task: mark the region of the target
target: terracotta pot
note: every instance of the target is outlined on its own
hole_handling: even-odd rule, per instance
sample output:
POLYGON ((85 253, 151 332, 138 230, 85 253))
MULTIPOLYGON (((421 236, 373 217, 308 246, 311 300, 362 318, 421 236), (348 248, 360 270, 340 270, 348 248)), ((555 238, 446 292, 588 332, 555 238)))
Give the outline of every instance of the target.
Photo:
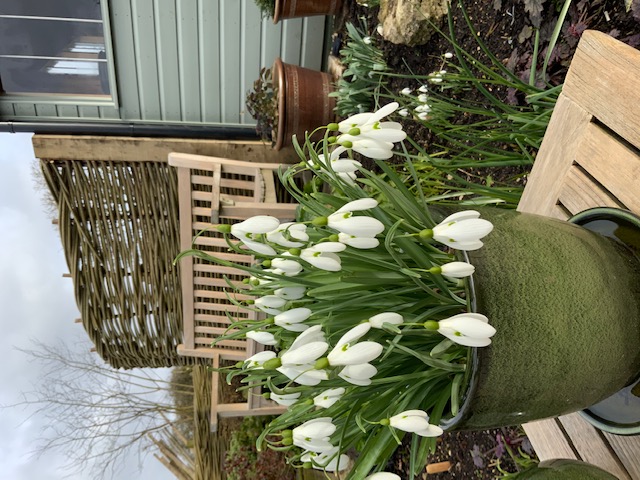
POLYGON ((310 16, 325 15, 334 15, 342 9, 343 0, 276 0, 273 18, 274 24, 281 20, 310 16))
POLYGON ((284 63, 278 58, 274 63, 272 71, 274 85, 277 89, 278 115, 276 143, 274 147, 277 150, 292 144, 291 139, 292 135, 296 135, 300 143, 304 142, 305 131, 311 132, 316 128, 334 121, 335 98, 328 96, 334 89, 331 75, 326 73, 284 63))
POLYGON ((486 315, 497 330, 490 347, 475 349, 470 387, 458 417, 444 423, 445 428, 474 429, 520 424, 529 421, 575 412, 598 402, 624 388, 640 374, 640 260, 633 252, 640 253, 640 219, 629 213, 605 209, 612 214, 607 221, 578 216, 574 219, 580 226, 546 217, 503 210, 478 208, 482 216, 493 223, 495 229, 484 239, 485 247, 467 254, 475 268, 472 283, 476 311, 486 315), (611 223, 608 232, 595 233, 607 222, 611 223), (591 222, 581 224, 581 217, 591 222))

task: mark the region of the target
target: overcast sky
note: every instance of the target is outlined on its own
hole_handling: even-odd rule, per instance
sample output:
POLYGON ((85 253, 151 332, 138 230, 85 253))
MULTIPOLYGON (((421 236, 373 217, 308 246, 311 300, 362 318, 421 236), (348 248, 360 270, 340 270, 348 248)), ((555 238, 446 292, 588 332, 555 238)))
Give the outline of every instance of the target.
MULTIPOLYGON (((31 358, 15 348, 32 349, 32 338, 52 345, 62 339, 72 350, 86 351, 92 346, 80 324, 73 323, 79 314, 75 305, 71 280, 62 276, 67 270, 58 233, 45 214, 40 195, 35 189, 31 171, 34 158, 30 135, 0 133, 0 350, 3 354, 0 376, 0 405, 10 405, 20 401, 22 392, 31 391, 35 383, 42 380, 31 358)), ((65 478, 95 480, 91 475, 70 474, 63 469, 65 459, 61 452, 52 452, 36 460, 31 453, 45 425, 44 419, 23 408, 1 408, 0 413, 0 464, 2 480, 57 480, 65 478)), ((137 456, 133 456, 118 476, 118 480, 143 479, 164 480, 174 478, 152 455, 148 456, 141 473, 137 473, 137 456)))

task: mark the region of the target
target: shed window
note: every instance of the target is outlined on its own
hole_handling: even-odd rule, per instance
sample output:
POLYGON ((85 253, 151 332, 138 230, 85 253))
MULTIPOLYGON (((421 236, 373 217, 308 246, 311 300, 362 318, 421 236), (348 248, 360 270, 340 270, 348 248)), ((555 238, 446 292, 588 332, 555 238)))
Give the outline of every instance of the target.
POLYGON ((99 2, 83 0, 28 0, 1 0, 0 5, 0 77, 2 93, 24 95, 31 94, 78 95, 111 97, 111 87, 109 83, 109 63, 99 2))

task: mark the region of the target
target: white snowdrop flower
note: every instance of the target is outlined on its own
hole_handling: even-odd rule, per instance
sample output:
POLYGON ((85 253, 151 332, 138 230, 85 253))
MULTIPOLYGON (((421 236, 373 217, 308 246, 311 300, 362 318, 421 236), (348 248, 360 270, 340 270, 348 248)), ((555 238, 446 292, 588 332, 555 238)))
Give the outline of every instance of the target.
POLYGON ((377 33, 381 36, 383 36, 383 26, 380 24, 378 24, 376 28, 377 33))
POLYGON ((302 332, 308 329, 310 327, 302 323, 309 318, 312 312, 307 308, 301 307, 299 308, 295 308, 279 314, 274 317, 274 323, 279 326, 289 331, 298 332, 302 332))
POLYGON ((282 406, 290 406, 296 403, 301 394, 300 392, 285 394, 277 394, 272 392, 270 395, 270 399, 282 406))
POLYGON ((255 354, 244 361, 244 365, 248 368, 256 369, 263 369, 264 362, 276 357, 276 353, 272 351, 263 351, 255 354))
POLYGON ((305 249, 301 251, 300 258, 315 267, 321 270, 332 271, 340 271, 342 267, 340 257, 335 253, 345 250, 347 246, 339 242, 324 242, 305 249))
POLYGON ((470 312, 456 315, 447 319, 439 321, 437 332, 454 342, 464 346, 477 347, 481 347, 488 346, 491 342, 491 337, 496 334, 496 329, 488 323, 487 317, 481 314, 470 312))
POLYGON ((293 429, 292 432, 293 444, 308 451, 318 453, 327 452, 334 448, 330 441, 330 436, 335 433, 336 427, 332 422, 331 417, 322 417, 310 420, 293 429))
POLYGON ((446 75, 447 71, 445 70, 440 70, 439 73, 439 75, 446 75))
POLYGON ((407 410, 388 419, 390 426, 406 432, 413 433, 425 437, 436 437, 442 435, 443 431, 440 427, 429 423, 429 418, 426 412, 419 410, 407 410))
POLYGON ((453 58, 454 54, 450 52, 446 52, 444 55, 444 58, 449 59, 453 58))
POLYGON ((306 288, 304 287, 284 287, 276 290, 274 292, 275 295, 282 298, 286 300, 299 300, 305 296, 306 288))
POLYGON ((367 363, 377 358, 383 352, 383 345, 372 341, 358 342, 360 338, 366 334, 371 329, 371 324, 367 323, 363 323, 354 327, 345 333, 339 340, 336 345, 327 356, 330 365, 335 366, 341 366, 362 364, 367 363))
POLYGON ((333 448, 323 453, 305 452, 300 459, 302 463, 311 462, 313 469, 323 470, 330 472, 334 472, 346 469, 349 463, 349 457, 344 454, 338 454, 338 447, 333 447, 333 448))
POLYGON ((424 93, 423 93, 418 96, 419 103, 420 102, 424 104, 428 101, 428 95, 424 93))
POLYGON ((441 83, 443 81, 442 78, 435 76, 437 77, 432 77, 428 80, 433 83, 441 83))
POLYGON ((277 315, 281 312, 280 308, 284 307, 286 303, 286 300, 282 298, 275 295, 266 295, 255 300, 254 305, 258 308, 266 313, 273 315, 277 315))
POLYGON ((326 390, 318 395, 314 397, 313 401, 315 406, 324 408, 328 408, 335 404, 344 394, 346 390, 342 387, 337 388, 333 388, 326 390))
POLYGON ((433 239, 452 248, 468 251, 477 250, 483 246, 481 239, 493 230, 493 225, 489 221, 479 218, 480 213, 473 210, 468 210, 455 213, 449 216, 432 229, 433 239))
POLYGON ((302 265, 298 262, 294 260, 290 259, 278 258, 274 258, 271 262, 272 267, 280 272, 285 275, 291 276, 295 276, 300 273, 303 269, 302 265))
POLYGON ((404 321, 403 317, 399 314, 394 312, 384 312, 379 314, 372 316, 368 321, 372 328, 376 328, 379 329, 383 328, 383 324, 386 323, 393 325, 401 325, 404 321))
POLYGON ((431 111, 431 107, 430 105, 425 103, 425 104, 419 106, 415 108, 415 111, 421 113, 428 113, 431 111))
POLYGON ((361 237, 372 237, 384 231, 384 224, 375 218, 366 216, 353 216, 353 212, 366 210, 377 207, 378 203, 375 199, 369 198, 364 198, 349 202, 332 214, 327 217, 327 225, 336 230, 351 235, 361 237))
POLYGON ((275 229, 267 233, 266 237, 269 242, 288 248, 302 247, 310 239, 306 231, 306 225, 298 223, 287 222, 280 225, 275 229))
POLYGON ((420 120, 426 121, 428 118, 428 113, 424 112, 419 112, 417 116, 420 120))
POLYGON ((400 91, 400 94, 405 95, 411 95, 413 92, 412 88, 406 87, 400 91))
POLYGON ((367 362, 363 364, 345 366, 339 373, 338 376, 351 384, 359 386, 367 386, 372 383, 371 378, 377 374, 377 368, 367 362))
POLYGON ((399 110, 398 109, 398 114, 402 116, 403 117, 407 117, 409 114, 409 112, 407 108, 403 108, 399 110))
POLYGON ((379 244, 379 240, 374 237, 359 237, 340 232, 338 235, 338 241, 354 248, 363 249, 369 249, 377 247, 379 244))
POLYGON ((272 333, 264 331, 250 331, 246 333, 246 337, 251 339, 263 345, 277 345, 278 341, 277 340, 272 333))
POLYGON ((310 386, 316 386, 322 381, 328 380, 328 375, 326 370, 320 370, 314 369, 314 365, 290 366, 284 366, 284 365, 276 369, 276 370, 284 375, 291 380, 301 385, 310 386))
POLYGON ((422 85, 422 86, 418 88, 418 91, 422 93, 427 93, 428 91, 428 86, 426 85, 422 85))
POLYGON ((367 36, 363 38, 363 43, 368 44, 366 45, 370 45, 372 42, 372 41, 371 37, 367 36))

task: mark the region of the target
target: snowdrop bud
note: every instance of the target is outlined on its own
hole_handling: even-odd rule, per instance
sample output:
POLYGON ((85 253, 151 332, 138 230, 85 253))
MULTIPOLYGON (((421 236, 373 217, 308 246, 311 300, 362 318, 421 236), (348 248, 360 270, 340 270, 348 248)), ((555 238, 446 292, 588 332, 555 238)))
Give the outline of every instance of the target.
POLYGON ((454 54, 450 52, 446 52, 444 55, 444 58, 449 59, 453 58, 454 54))
POLYGON ((400 92, 400 94, 405 95, 411 95, 413 91, 413 90, 408 87, 404 87, 400 92))
POLYGON ((428 91, 428 86, 426 85, 422 85, 422 86, 418 88, 418 91, 422 93, 427 93, 428 91))
POLYGON ((403 108, 399 110, 398 109, 398 114, 402 116, 403 117, 407 117, 409 114, 409 112, 407 108, 403 108))
POLYGON ((246 333, 246 337, 255 341, 263 345, 277 345, 278 341, 275 339, 274 335, 268 332, 264 331, 250 331, 246 333))
POLYGON ((371 37, 367 36, 363 38, 363 43, 367 44, 368 45, 372 43, 372 41, 371 37))
POLYGON ((371 327, 381 329, 384 323, 388 323, 394 325, 401 325, 404 321, 402 316, 400 314, 393 312, 385 312, 372 316, 368 321, 371 325, 371 327))
POLYGON ((419 102, 424 103, 426 103, 428 100, 428 95, 424 93, 423 93, 418 96, 418 98, 419 102))
POLYGON ((401 477, 393 473, 387 472, 378 472, 374 474, 369 476, 364 480, 401 480, 401 477))
POLYGON ((428 118, 428 113, 424 112, 419 112, 417 116, 420 120, 426 121, 428 118))
POLYGON ((231 233, 235 235, 233 231, 238 231, 247 232, 253 234, 262 234, 270 232, 278 227, 280 223, 278 219, 272 216, 258 215, 247 219, 231 226, 231 233))
POLYGON ((270 399, 282 406, 290 406, 296 403, 301 394, 299 391, 295 393, 285 394, 278 395, 280 394, 272 393, 270 395, 270 399))
POLYGON ((428 271, 433 274, 440 274, 451 279, 459 279, 467 277, 472 275, 475 270, 474 266, 466 262, 450 262, 439 267, 433 267, 428 271))
POLYGON ((388 419, 390 426, 406 432, 417 434, 424 437, 434 437, 442 435, 443 431, 440 427, 430 424, 428 414, 421 410, 407 410, 388 419))

